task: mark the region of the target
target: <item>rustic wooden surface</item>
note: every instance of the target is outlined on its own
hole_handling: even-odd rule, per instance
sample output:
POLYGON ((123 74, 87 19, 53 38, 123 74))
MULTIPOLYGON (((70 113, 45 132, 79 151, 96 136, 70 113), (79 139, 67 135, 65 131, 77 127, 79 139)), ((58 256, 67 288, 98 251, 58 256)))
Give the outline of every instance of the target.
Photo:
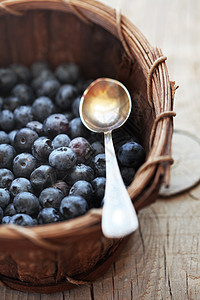
MULTIPOLYGON (((170 198, 158 198, 155 204, 140 211, 139 216, 140 228, 131 238, 119 257, 106 274, 90 286, 82 286, 70 291, 51 295, 24 293, 8 290, 0 287, 0 300, 48 300, 52 299, 61 300, 92 300, 103 299, 107 300, 156 299, 175 299, 179 300, 190 299, 200 299, 200 258, 199 254, 200 236, 200 187, 196 186, 188 191, 170 198)), ((200 2, 196 0, 150 0, 137 0, 131 1, 123 0, 123 11, 142 32, 152 44, 161 47, 164 53, 168 58, 167 62, 171 79, 175 81, 180 87, 177 91, 175 100, 175 110, 177 114, 175 121, 175 129, 184 131, 190 137, 196 136, 197 141, 199 137, 200 121, 199 115, 200 106, 200 2)), ((105 3, 111 3, 116 7, 118 0, 101 0, 105 3)))

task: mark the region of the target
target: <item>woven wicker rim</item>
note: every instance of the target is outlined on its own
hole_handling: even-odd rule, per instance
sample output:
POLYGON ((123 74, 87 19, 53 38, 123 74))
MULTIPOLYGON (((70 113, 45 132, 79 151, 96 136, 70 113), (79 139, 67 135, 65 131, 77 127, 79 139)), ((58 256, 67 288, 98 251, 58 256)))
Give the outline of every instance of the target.
MULTIPOLYGON (((23 10, 38 9, 49 9, 69 12, 77 14, 82 20, 88 24, 96 23, 109 31, 119 39, 121 40, 129 59, 135 59, 139 62, 147 82, 147 92, 149 104, 155 116, 155 121, 152 130, 150 140, 150 151, 147 159, 144 165, 138 170, 132 183, 128 189, 132 201, 141 194, 140 198, 134 203, 137 211, 139 210, 157 184, 159 178, 164 174, 166 185, 169 181, 169 172, 170 164, 174 162, 171 156, 171 142, 173 122, 171 117, 175 116, 175 112, 172 111, 173 107, 173 100, 176 87, 174 82, 170 82, 164 56, 159 48, 153 48, 146 39, 134 25, 124 16, 119 13, 119 11, 109 7, 96 1, 90 0, 83 1, 79 0, 64 1, 56 0, 37 0, 33 1, 29 0, 8 0, 0 2, 0 14, 10 13, 17 15, 23 15, 23 10), (151 178, 153 178, 151 186, 144 193, 143 191, 151 178), (164 173, 164 166, 167 162, 167 169, 164 173)), ((40 246, 58 250, 59 246, 52 245, 46 239, 65 236, 70 237, 80 236, 86 233, 92 233, 99 229, 101 221, 102 209, 93 209, 83 216, 76 219, 67 221, 29 228, 20 228, 16 225, 4 225, 0 226, 0 237, 9 240, 23 239, 25 237, 40 246)))

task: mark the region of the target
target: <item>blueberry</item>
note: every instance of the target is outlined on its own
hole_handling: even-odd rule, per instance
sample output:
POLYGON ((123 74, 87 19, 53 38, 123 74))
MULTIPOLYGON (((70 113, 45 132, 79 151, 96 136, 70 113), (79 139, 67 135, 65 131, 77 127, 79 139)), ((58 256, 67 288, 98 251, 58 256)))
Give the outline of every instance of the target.
POLYGON ((106 178, 104 177, 96 177, 91 183, 94 190, 93 205, 97 208, 101 206, 101 203, 105 193, 106 178))
POLYGON ((31 87, 24 83, 19 83, 12 89, 11 94, 19 99, 21 103, 21 105, 31 105, 34 99, 34 96, 33 91, 31 87))
POLYGON ((56 209, 59 209, 61 201, 64 197, 63 193, 58 189, 51 187, 45 189, 40 193, 39 200, 39 201, 42 207, 52 207, 56 209))
POLYGON ((13 202, 15 208, 18 213, 24 213, 29 215, 33 217, 37 216, 39 212, 39 201, 37 197, 33 194, 29 192, 21 192, 14 197, 13 202))
POLYGON ((69 124, 70 130, 69 128, 70 136, 73 139, 77 137, 83 137, 87 138, 90 133, 88 129, 84 126, 79 117, 72 119, 69 124))
POLYGON ((34 130, 40 137, 43 133, 43 124, 38 121, 30 121, 32 122, 28 122, 26 125, 26 127, 32 130, 34 130))
POLYGON ((105 155, 106 154, 102 153, 97 155, 93 158, 92 164, 94 168, 96 176, 97 177, 105 177, 106 175, 106 160, 105 155))
POLYGON ((16 177, 22 177, 29 178, 30 175, 37 166, 37 161, 31 154, 27 153, 21 153, 14 158, 13 163, 13 171, 16 177))
POLYGON ((0 131, 0 144, 9 144, 10 141, 9 136, 5 131, 0 131))
POLYGON ((15 157, 16 153, 15 149, 10 145, 8 144, 0 144, 0 168, 6 168, 10 169, 12 165, 13 159, 15 157))
POLYGON ((55 107, 51 99, 45 96, 43 96, 38 98, 33 102, 32 107, 32 113, 35 119, 41 122, 42 122, 49 116, 54 112, 55 108, 55 107))
POLYGON ((13 203, 9 203, 5 209, 4 208, 4 212, 5 216, 12 216, 16 214, 17 212, 15 208, 13 203))
POLYGON ((42 86, 44 82, 51 79, 55 79, 55 76, 51 70, 45 69, 47 70, 44 70, 37 76, 32 80, 31 85, 36 94, 38 94, 38 93, 42 86))
POLYGON ((66 175, 66 182, 71 185, 73 185, 76 181, 80 180, 84 180, 90 182, 94 179, 94 173, 93 169, 89 166, 87 166, 84 164, 80 164, 76 165, 71 169, 69 171, 66 175))
POLYGON ((27 123, 33 121, 32 107, 30 106, 18 106, 14 111, 14 119, 18 128, 25 127, 27 123))
POLYGON ((56 149, 62 147, 68 147, 69 145, 71 140, 68 135, 64 134, 60 134, 58 135, 53 139, 52 144, 54 149, 56 149))
POLYGON ((91 205, 91 203, 93 195, 93 189, 92 185, 88 182, 84 180, 79 180, 74 183, 69 192, 69 195, 72 196, 81 196, 87 201, 89 208, 91 205))
POLYGON ((46 165, 42 165, 36 169, 32 172, 30 176, 30 180, 31 184, 33 187, 37 192, 41 192, 44 188, 49 187, 55 183, 57 179, 56 173, 54 169, 50 166, 46 165))
POLYGON ((9 189, 9 188, 11 184, 14 179, 14 174, 9 170, 5 168, 1 168, 3 169, 0 169, 0 188, 4 188, 9 189))
POLYGON ((51 140, 46 137, 40 137, 34 141, 32 148, 32 153, 35 158, 42 162, 43 162, 47 161, 50 154, 53 150, 53 148, 51 140))
POLYGON ((55 101, 56 101, 57 106, 61 108, 62 109, 66 110, 70 109, 72 104, 74 100, 77 96, 77 90, 75 86, 69 84, 65 84, 60 87, 57 93, 55 101))
POLYGON ((78 138, 75 138, 70 142, 69 147, 76 153, 77 157, 77 162, 80 163, 89 163, 91 160, 93 153, 93 149, 90 144, 85 138, 81 137, 76 137, 78 138))
POLYGON ((10 195, 9 191, 3 188, 0 188, 0 207, 3 209, 9 204, 10 200, 10 195))
POLYGON ((72 63, 62 63, 56 68, 55 73, 55 74, 59 81, 63 83, 67 83, 74 84, 78 80, 80 73, 79 67, 76 64, 72 63))
POLYGON ((6 68, 1 68, 0 71, 0 92, 4 94, 8 94, 12 88, 16 85, 17 81, 17 77, 15 73, 12 69, 6 68))
POLYGON ((14 140, 15 136, 18 131, 19 130, 13 130, 8 133, 9 137, 9 142, 13 147, 14 145, 14 140))
POLYGON ((0 128, 5 131, 11 131, 13 128, 15 123, 14 116, 12 112, 6 109, 0 112, 0 128))
POLYGON ((66 182, 62 181, 57 181, 56 183, 52 185, 52 187, 57 189, 61 191, 63 193, 64 197, 68 195, 70 188, 68 184, 66 182))
POLYGON ((142 146, 139 144, 135 142, 130 142, 126 143, 119 148, 117 156, 118 156, 119 161, 122 166, 131 167, 135 168, 136 169, 144 162, 145 158, 145 152, 142 146))
POLYGON ((57 222, 62 221, 62 218, 59 212, 55 209, 51 207, 47 207, 49 208, 43 208, 38 215, 38 224, 44 224, 53 223, 57 222))
POLYGON ((68 133, 69 123, 66 117, 62 114, 53 114, 50 116, 44 121, 43 126, 44 134, 51 138, 53 138, 57 135, 63 133, 65 134, 68 133))
POLYGON ((123 178, 124 184, 127 186, 129 186, 133 180, 134 177, 136 172, 135 168, 131 168, 122 166, 120 169, 122 178, 123 178))
POLYGON ((4 216, 2 219, 2 224, 9 224, 11 219, 11 217, 9 216, 4 216))
POLYGON ((3 210, 0 206, 0 224, 2 222, 3 216, 3 210))
POLYGON ((14 197, 18 194, 22 192, 32 192, 32 187, 30 181, 28 179, 21 177, 17 177, 19 178, 14 179, 11 184, 9 190, 12 197, 14 197))
POLYGON ((72 113, 75 115, 73 116, 80 117, 79 110, 80 103, 81 99, 81 96, 77 96, 79 97, 76 97, 72 104, 71 109, 72 107, 72 113))
POLYGON ((10 67, 15 73, 17 77, 18 81, 18 82, 29 83, 31 78, 31 74, 29 69, 23 65, 19 64, 12 64, 10 67))
MULTIPOLYGON (((21 213, 18 213, 18 214, 11 216, 13 217, 5 216, 8 217, 6 221, 8 221, 8 223, 13 224, 19 225, 22 226, 34 226, 35 224, 34 220, 33 219, 30 215, 21 213)), ((2 222, 3 224, 3 219, 2 222)))
POLYGON ((49 164, 53 167, 59 170, 66 170, 71 168, 76 164, 77 158, 76 154, 73 150, 68 147, 61 147, 52 151, 50 155, 49 156, 49 164))
POLYGON ((60 87, 60 84, 58 80, 53 78, 51 79, 50 79, 43 81, 40 87, 38 88, 37 93, 38 96, 46 96, 52 99, 54 99, 60 87))
POLYGON ((86 200, 83 197, 79 196, 66 196, 61 202, 60 208, 60 212, 62 215, 66 220, 74 218, 82 215, 86 213, 88 209, 88 205, 86 200))
POLYGON ((31 66, 31 72, 33 77, 37 77, 38 76, 45 70, 49 70, 49 66, 47 62, 45 61, 38 61, 34 62, 31 66))
POLYGON ((34 131, 28 128, 21 128, 16 134, 14 140, 14 145, 18 152, 31 152, 32 146, 34 142, 38 137, 38 134, 34 131))
POLYGON ((93 149, 94 155, 95 156, 99 154, 101 154, 105 152, 104 146, 103 146, 101 142, 97 141, 96 141, 91 144, 91 145, 93 149))
POLYGON ((17 107, 21 105, 21 102, 19 98, 14 96, 8 96, 10 97, 6 97, 4 100, 3 104, 3 108, 13 112, 17 107))

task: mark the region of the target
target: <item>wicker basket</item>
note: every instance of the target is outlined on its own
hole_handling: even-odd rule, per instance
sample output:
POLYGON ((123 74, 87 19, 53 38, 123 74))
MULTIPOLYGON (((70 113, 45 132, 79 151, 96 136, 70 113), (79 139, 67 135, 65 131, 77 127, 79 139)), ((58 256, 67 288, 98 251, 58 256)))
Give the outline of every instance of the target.
MULTIPOLYGON (((0 63, 1 67, 17 62, 29 65, 37 60, 48 60, 54 67, 64 61, 72 61, 80 65, 85 77, 94 78, 106 76, 122 81, 130 91, 133 101, 133 113, 131 117, 131 130, 140 136, 147 155, 146 161, 138 171, 128 190, 137 211, 143 207, 155 201, 159 188, 163 180, 167 183, 169 179, 169 169, 172 162, 171 151, 172 128, 173 123, 172 118, 175 114, 172 110, 175 88, 175 84, 169 81, 168 72, 165 62, 166 58, 162 54, 160 49, 152 47, 140 32, 129 20, 112 9, 98 2, 90 0, 83 1, 79 0, 66 1, 56 0, 7 0, 0 3, 0 63)), ((101 233, 101 208, 90 211, 84 216, 69 221, 32 228, 23 228, 13 225, 0 225, 0 283, 4 286, 23 291, 31 291, 43 293, 51 293, 72 288, 78 284, 89 283, 103 274, 108 268, 120 252, 128 237, 119 240, 107 239, 101 233)))

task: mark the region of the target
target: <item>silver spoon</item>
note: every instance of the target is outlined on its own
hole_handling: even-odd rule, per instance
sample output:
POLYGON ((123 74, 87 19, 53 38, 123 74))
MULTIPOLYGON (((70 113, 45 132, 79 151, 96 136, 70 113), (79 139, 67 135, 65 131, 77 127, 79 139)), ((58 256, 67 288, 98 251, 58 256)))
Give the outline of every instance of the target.
POLYGON ((123 84, 116 80, 105 78, 99 78, 92 83, 85 91, 81 99, 80 106, 80 116, 83 123, 88 129, 94 132, 104 132, 106 163, 106 183, 104 201, 102 216, 102 231, 105 236, 111 238, 119 238, 128 235, 137 229, 138 225, 138 221, 136 213, 126 188, 123 182, 118 165, 112 140, 112 130, 116 129, 123 125, 130 114, 131 108, 131 99, 128 91, 123 84))

